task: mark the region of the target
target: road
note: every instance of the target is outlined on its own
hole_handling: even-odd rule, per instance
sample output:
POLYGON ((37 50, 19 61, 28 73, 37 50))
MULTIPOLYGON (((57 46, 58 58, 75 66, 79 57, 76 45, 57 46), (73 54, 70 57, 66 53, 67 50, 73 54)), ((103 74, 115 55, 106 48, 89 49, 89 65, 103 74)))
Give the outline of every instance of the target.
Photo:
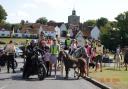
POLYGON ((81 78, 82 79, 77 80, 73 78, 73 74, 71 71, 69 75, 69 80, 64 80, 62 76, 60 76, 60 72, 57 72, 57 77, 55 80, 54 76, 49 77, 42 81, 39 81, 37 78, 37 76, 33 76, 29 78, 31 79, 27 80, 23 80, 22 77, 22 71, 21 73, 20 69, 23 65, 23 59, 19 58, 17 58, 17 60, 19 64, 18 69, 17 67, 16 73, 12 74, 14 73, 9 73, 8 75, 6 68, 4 67, 0 73, 0 89, 100 89, 100 88, 85 80, 81 78))

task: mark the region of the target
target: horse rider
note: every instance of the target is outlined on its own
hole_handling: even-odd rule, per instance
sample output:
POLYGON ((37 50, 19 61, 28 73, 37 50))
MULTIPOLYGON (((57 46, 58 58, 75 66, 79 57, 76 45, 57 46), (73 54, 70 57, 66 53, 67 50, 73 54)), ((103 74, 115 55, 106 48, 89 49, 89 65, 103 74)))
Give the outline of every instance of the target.
POLYGON ((50 46, 50 51, 51 55, 50 60, 51 63, 50 68, 50 73, 52 69, 52 64, 54 64, 55 70, 55 79, 56 77, 57 62, 57 58, 59 54, 60 50, 58 43, 57 45, 57 41, 54 37, 53 41, 53 45, 50 46))
POLYGON ((77 40, 75 39, 73 39, 71 43, 69 54, 72 55, 73 53, 77 48, 78 44, 77 45, 77 40))
MULTIPOLYGON (((30 60, 31 58, 34 54, 34 49, 37 45, 37 41, 35 40, 31 40, 30 44, 27 46, 26 53, 26 61, 24 67, 24 71, 22 72, 24 72, 28 71, 30 66, 31 66, 32 60, 30 60)), ((25 75, 23 75, 23 78, 25 78, 25 75)))
POLYGON ((10 40, 10 41, 5 48, 5 52, 7 53, 7 72, 9 73, 10 66, 10 62, 12 65, 13 73, 15 73, 14 66, 14 61, 15 51, 15 49, 16 51, 15 46, 12 40, 10 40))

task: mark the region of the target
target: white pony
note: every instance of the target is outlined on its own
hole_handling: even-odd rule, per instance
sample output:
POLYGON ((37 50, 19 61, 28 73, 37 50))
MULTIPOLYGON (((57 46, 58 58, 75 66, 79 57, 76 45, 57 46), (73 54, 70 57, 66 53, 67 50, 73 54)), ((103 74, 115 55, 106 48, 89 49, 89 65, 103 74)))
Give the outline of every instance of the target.
POLYGON ((120 70, 121 65, 121 61, 122 57, 121 54, 116 53, 114 56, 114 69, 118 68, 120 70))

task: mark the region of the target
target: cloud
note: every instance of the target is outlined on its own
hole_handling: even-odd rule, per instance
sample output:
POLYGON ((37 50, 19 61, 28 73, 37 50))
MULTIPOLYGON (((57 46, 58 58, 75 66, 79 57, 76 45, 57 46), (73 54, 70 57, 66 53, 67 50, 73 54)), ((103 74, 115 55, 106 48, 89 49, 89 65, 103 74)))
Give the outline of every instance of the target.
POLYGON ((70 0, 33 0, 35 3, 40 4, 46 4, 51 7, 54 8, 63 8, 68 6, 68 2, 66 1, 72 1, 70 0))
POLYGON ((37 5, 33 3, 26 3, 22 5, 22 8, 26 9, 27 8, 32 8, 30 9, 37 8, 37 5))
POLYGON ((30 15, 27 13, 23 11, 18 11, 15 13, 10 12, 12 13, 8 13, 9 15, 8 21, 12 23, 16 23, 21 21, 22 20, 28 20, 29 17, 30 19, 30 15))

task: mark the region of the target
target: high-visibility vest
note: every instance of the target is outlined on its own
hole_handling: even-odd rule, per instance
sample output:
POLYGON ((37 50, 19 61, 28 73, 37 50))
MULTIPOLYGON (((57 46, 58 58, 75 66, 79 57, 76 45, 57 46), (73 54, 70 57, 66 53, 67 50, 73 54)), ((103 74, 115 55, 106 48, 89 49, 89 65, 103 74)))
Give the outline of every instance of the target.
POLYGON ((71 40, 70 39, 66 39, 66 45, 69 46, 71 45, 71 40))
POLYGON ((59 46, 57 45, 52 45, 50 48, 51 55, 52 54, 54 55, 59 54, 59 46))

